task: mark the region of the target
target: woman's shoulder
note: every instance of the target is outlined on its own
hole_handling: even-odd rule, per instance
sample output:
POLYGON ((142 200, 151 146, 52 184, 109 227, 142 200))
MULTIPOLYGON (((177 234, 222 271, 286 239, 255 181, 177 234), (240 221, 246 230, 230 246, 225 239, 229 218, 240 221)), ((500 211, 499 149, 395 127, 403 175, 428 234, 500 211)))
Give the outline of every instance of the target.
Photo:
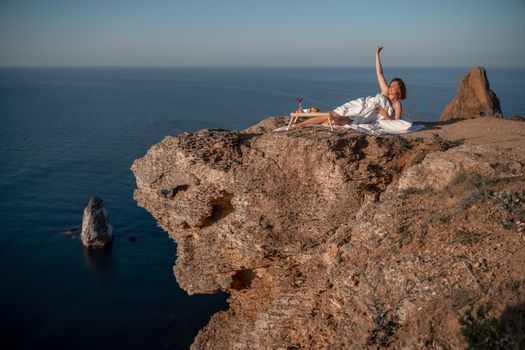
POLYGON ((393 105, 396 106, 401 106, 402 104, 400 100, 395 100, 394 102, 393 100, 393 105))
POLYGON ((395 100, 393 101, 392 102, 392 107, 395 109, 401 109, 402 107, 402 105, 400 101, 399 100, 395 100))

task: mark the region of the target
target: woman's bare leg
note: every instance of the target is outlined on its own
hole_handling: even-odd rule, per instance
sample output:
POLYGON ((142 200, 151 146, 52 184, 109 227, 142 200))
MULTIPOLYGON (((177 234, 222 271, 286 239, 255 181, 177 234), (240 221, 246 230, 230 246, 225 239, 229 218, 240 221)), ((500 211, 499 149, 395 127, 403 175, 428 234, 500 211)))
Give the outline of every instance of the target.
POLYGON ((352 121, 350 118, 342 116, 334 116, 333 115, 332 120, 335 125, 346 125, 351 123, 352 121))
POLYGON ((318 117, 310 118, 304 121, 293 126, 293 127, 297 128, 301 128, 306 126, 309 125, 320 125, 324 123, 324 122, 328 122, 329 113, 327 111, 326 116, 322 116, 318 117))
POLYGON ((332 111, 333 112, 326 112, 326 116, 323 116, 311 118, 304 121, 295 125, 294 127, 300 128, 304 127, 308 125, 329 125, 329 117, 331 117, 333 123, 337 125, 344 125, 349 124, 353 121, 350 118, 341 116, 337 113, 332 111))

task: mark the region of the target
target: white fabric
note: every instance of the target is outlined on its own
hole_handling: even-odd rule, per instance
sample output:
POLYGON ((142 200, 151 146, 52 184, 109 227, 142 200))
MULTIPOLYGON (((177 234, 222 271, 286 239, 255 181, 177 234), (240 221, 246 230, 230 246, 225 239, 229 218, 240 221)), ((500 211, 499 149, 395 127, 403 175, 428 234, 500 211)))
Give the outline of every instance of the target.
POLYGON ((379 93, 375 96, 371 96, 350 101, 341 106, 340 106, 333 110, 340 115, 349 117, 353 120, 352 124, 371 124, 382 118, 377 112, 376 108, 380 106, 387 110, 389 115, 393 117, 393 110, 387 98, 379 93))
MULTIPOLYGON (((417 131, 422 129, 425 127, 422 125, 414 125, 410 122, 403 120, 379 120, 374 123, 368 124, 350 124, 342 126, 334 126, 334 128, 338 128, 349 129, 371 135, 379 136, 384 135, 388 135, 399 134, 417 131)), ((281 127, 274 130, 275 131, 287 131, 287 125, 281 127)), ((315 125, 307 125, 307 127, 330 127, 327 125, 322 125, 319 124, 315 125)))
POLYGON ((404 132, 408 130, 412 127, 412 123, 401 119, 397 120, 391 120, 381 119, 376 122, 381 129, 394 132, 404 132))
POLYGON ((417 131, 422 129, 425 127, 422 125, 414 125, 410 122, 403 120, 385 120, 381 119, 371 124, 354 124, 344 125, 343 128, 350 129, 368 134, 377 136, 399 134, 417 131))

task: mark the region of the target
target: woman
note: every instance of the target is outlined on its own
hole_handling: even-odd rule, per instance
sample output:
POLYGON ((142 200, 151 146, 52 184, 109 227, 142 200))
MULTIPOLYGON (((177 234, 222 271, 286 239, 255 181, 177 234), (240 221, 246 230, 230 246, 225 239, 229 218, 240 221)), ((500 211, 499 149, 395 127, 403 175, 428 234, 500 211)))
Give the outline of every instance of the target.
POLYGON ((298 124, 294 127, 302 127, 310 125, 328 124, 329 117, 335 125, 344 125, 352 123, 372 123, 380 119, 385 119, 396 120, 401 118, 402 114, 402 105, 400 101, 406 98, 406 89, 403 80, 399 78, 395 78, 391 80, 390 84, 386 84, 380 59, 380 53, 383 47, 379 45, 376 50, 375 60, 377 77, 381 91, 377 95, 350 101, 330 112, 325 112, 326 116, 321 116, 309 119, 298 124))

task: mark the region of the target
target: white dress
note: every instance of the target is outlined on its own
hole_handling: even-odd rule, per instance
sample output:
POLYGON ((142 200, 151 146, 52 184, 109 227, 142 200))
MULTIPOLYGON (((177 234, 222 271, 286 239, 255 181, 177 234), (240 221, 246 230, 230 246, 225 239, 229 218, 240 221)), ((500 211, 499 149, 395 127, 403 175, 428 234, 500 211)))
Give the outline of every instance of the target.
POLYGON ((383 118, 377 112, 376 108, 380 106, 384 108, 389 115, 393 116, 393 109, 386 97, 379 93, 375 96, 371 96, 350 101, 341 106, 338 107, 333 111, 342 116, 346 116, 353 120, 352 124, 372 124, 383 118))

